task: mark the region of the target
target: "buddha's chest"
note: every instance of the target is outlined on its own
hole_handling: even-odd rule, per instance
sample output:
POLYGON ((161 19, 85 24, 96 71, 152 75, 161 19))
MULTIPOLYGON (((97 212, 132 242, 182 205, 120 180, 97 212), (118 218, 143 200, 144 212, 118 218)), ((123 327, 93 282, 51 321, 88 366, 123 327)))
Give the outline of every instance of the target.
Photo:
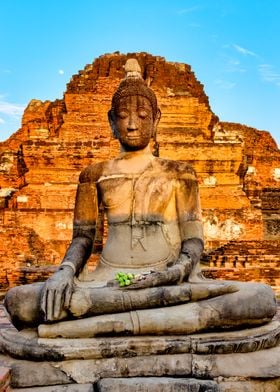
POLYGON ((118 174, 114 175, 101 177, 97 184, 99 194, 108 216, 109 221, 123 222, 128 220, 145 221, 164 221, 167 210, 175 207, 174 186, 174 181, 164 177, 158 177, 154 175, 141 175, 118 174))

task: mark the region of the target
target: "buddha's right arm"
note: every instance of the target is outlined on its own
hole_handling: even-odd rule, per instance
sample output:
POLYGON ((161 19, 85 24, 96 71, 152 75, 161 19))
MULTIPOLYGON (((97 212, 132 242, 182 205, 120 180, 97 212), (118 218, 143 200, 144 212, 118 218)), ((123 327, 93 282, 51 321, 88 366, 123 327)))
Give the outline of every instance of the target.
POLYGON ((95 183, 89 182, 80 183, 77 190, 75 206, 73 232, 73 237, 71 243, 59 268, 45 283, 42 293, 41 302, 41 308, 45 315, 46 321, 50 321, 59 320, 63 312, 69 307, 72 293, 73 281, 74 276, 78 274, 87 261, 91 253, 94 240, 96 223, 98 214, 98 205, 96 187, 95 183))
POLYGON ((87 183, 80 183, 77 190, 74 215, 73 230, 73 236, 72 241, 61 264, 61 268, 68 266, 73 269, 74 274, 77 275, 84 266, 92 251, 93 244, 96 230, 96 225, 98 214, 98 204, 96 187, 96 183, 85 182, 87 183))

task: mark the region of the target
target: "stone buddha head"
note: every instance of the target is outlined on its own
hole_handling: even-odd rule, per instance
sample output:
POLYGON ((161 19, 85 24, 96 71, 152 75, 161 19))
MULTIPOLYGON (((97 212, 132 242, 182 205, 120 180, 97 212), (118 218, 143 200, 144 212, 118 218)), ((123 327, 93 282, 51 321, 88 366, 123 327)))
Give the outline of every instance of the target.
POLYGON ((111 108, 108 114, 110 124, 114 137, 118 139, 124 151, 135 151, 143 149, 148 146, 151 138, 156 139, 156 128, 160 118, 160 111, 157 105, 157 100, 153 91, 146 85, 144 80, 141 75, 141 69, 136 59, 128 59, 125 66, 126 75, 113 95, 111 108))

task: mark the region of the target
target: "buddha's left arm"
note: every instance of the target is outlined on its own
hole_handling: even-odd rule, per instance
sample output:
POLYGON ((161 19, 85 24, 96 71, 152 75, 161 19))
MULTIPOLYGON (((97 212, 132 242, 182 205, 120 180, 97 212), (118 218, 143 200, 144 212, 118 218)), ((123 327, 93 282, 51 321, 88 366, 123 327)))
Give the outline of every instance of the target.
POLYGON ((185 265, 185 276, 182 276, 182 279, 186 279, 192 270, 199 261, 204 247, 203 236, 203 227, 202 223, 200 201, 198 183, 194 172, 192 173, 187 172, 178 179, 176 194, 176 205, 181 237, 181 251, 178 260, 176 264, 185 265))

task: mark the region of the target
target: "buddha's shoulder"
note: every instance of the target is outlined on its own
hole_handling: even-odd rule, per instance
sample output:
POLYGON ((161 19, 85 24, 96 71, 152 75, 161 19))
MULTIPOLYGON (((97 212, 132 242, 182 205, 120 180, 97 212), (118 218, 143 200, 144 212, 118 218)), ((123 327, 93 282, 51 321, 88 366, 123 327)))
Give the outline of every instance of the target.
POLYGON ((105 171, 109 161, 103 161, 98 163, 87 166, 86 168, 81 171, 79 178, 79 182, 82 183, 90 182, 94 182, 98 181, 105 171))
MULTIPOLYGON (((171 179, 177 178, 178 179, 191 179, 196 180, 196 173, 192 166, 185 161, 177 161, 159 158, 155 158, 153 162, 153 168, 159 175, 163 175, 171 179)), ((79 183, 93 182, 97 182, 102 176, 107 175, 112 172, 112 164, 115 162, 110 160, 101 162, 91 165, 87 166, 81 173, 79 179, 79 183)))
POLYGON ((178 179, 182 178, 196 179, 196 173, 193 167, 185 161, 179 160, 176 161, 167 159, 157 158, 155 160, 155 165, 160 171, 164 173, 168 176, 172 176, 174 178, 178 178, 178 179))

